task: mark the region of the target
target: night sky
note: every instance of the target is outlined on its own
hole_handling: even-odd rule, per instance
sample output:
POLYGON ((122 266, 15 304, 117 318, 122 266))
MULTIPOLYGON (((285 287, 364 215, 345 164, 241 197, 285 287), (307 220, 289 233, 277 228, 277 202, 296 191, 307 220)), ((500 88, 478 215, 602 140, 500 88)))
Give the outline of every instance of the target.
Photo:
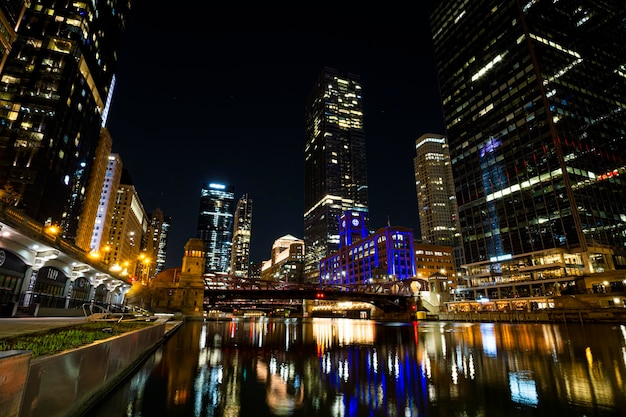
POLYGON ((324 65, 360 75, 363 91, 371 228, 376 229, 389 224, 419 229, 413 162, 415 140, 424 133, 445 133, 426 17, 418 2, 416 11, 378 7, 356 13, 346 7, 333 6, 322 11, 323 3, 312 3, 309 10, 274 9, 258 6, 254 10, 238 2, 232 9, 217 8, 205 0, 180 3, 158 0, 134 1, 117 72, 117 85, 107 126, 113 138, 113 152, 119 153, 147 212, 159 207, 171 220, 166 267, 180 266, 185 242, 195 236, 202 183, 219 182, 235 186, 235 200, 247 192, 253 200, 251 261, 269 260, 272 242, 287 233, 303 239, 305 110, 306 98, 324 65))

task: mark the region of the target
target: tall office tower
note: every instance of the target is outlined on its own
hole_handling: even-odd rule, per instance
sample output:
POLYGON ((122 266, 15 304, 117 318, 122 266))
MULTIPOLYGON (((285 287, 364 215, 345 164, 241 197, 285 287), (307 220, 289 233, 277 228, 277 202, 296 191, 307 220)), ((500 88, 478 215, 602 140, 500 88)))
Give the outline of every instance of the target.
POLYGON ((112 146, 112 139, 110 134, 106 128, 102 128, 100 137, 93 160, 93 164, 87 186, 84 205, 79 221, 75 242, 76 246, 88 252, 94 253, 99 252, 100 246, 103 216, 101 210, 107 203, 102 201, 103 197, 108 198, 109 190, 106 186, 105 180, 107 177, 112 146), (98 246, 91 246, 95 236, 98 246))
POLYGON ((105 253, 105 263, 111 266, 112 270, 116 270, 123 275, 129 275, 132 279, 136 279, 135 274, 141 261, 142 245, 143 237, 147 231, 148 224, 147 215, 136 191, 132 179, 127 170, 123 168, 119 185, 114 195, 114 206, 111 224, 107 242, 110 250, 105 253))
POLYGON ((319 76, 307 99, 306 108, 305 176, 305 202, 304 223, 305 261, 304 278, 306 282, 318 282, 319 261, 339 249, 339 217, 345 211, 355 211, 368 212, 368 195, 366 165, 366 151, 363 121, 362 91, 359 76, 352 74, 341 74, 336 69, 325 67, 319 76))
POLYGON ((162 236, 163 232, 163 227, 165 223, 165 217, 161 209, 157 208, 148 213, 148 222, 147 231, 144 235, 142 246, 142 252, 140 255, 140 263, 138 266, 136 275, 141 277, 146 280, 154 276, 158 271, 159 254, 161 249, 162 236))
POLYGON ((252 200, 248 194, 244 194, 239 200, 235 209, 233 229, 233 236, 231 249, 230 268, 230 273, 242 277, 249 277, 251 232, 252 220, 252 200))
POLYGON ((417 195, 419 219, 422 239, 433 245, 446 246, 455 248, 455 264, 458 269, 465 261, 463 256, 460 227, 449 148, 445 136, 431 133, 427 133, 419 137, 415 142, 416 155, 414 159, 414 170, 417 195))
MULTIPOLYGON (((109 154, 107 158, 106 169, 102 182, 94 180, 95 185, 99 182, 98 186, 94 185, 94 190, 97 189, 100 195, 94 200, 98 203, 96 218, 89 224, 86 220, 87 216, 81 217, 81 226, 78 231, 84 232, 91 231, 89 246, 89 251, 93 253, 98 253, 108 264, 110 260, 109 254, 111 247, 108 242, 110 230, 114 215, 115 201, 122 174, 123 166, 120 156, 117 154, 109 154)), ((93 191, 90 184, 87 194, 91 197, 93 191)))
POLYGON ((21 17, 25 9, 25 0, 0 0, 0 73, 1 73, 17 35, 16 31, 20 22, 21 17))
POLYGON ((231 252, 234 200, 234 187, 217 183, 209 183, 202 186, 197 230, 197 237, 204 242, 206 262, 204 274, 218 272, 225 273, 229 272, 231 252))
POLYGON ((0 187, 2 200, 23 210, 25 214, 43 223, 52 223, 61 226, 64 239, 74 242, 103 120, 103 114, 110 92, 125 23, 130 7, 130 0, 71 2, 51 0, 26 1, 27 6, 17 32, 17 36, 0 77, 0 187))
MULTIPOLYGON (((429 16, 460 215, 465 254, 469 263, 482 264, 496 274, 503 274, 496 266, 507 259, 519 260, 512 268, 551 264, 565 275, 582 275, 626 266, 626 195, 624 181, 626 170, 626 66, 626 34, 624 1, 595 1, 447 0, 429 2, 429 16), (521 259, 521 254, 532 254, 533 259, 521 259)), ((555 276, 554 272, 545 271, 535 279, 555 276)), ((531 274, 518 272, 519 277, 531 274)))
POLYGON ((167 254, 167 246, 170 226, 171 226, 171 216, 165 216, 161 225, 161 232, 159 238, 157 254, 156 261, 156 265, 155 274, 157 274, 165 269, 165 266, 167 254))

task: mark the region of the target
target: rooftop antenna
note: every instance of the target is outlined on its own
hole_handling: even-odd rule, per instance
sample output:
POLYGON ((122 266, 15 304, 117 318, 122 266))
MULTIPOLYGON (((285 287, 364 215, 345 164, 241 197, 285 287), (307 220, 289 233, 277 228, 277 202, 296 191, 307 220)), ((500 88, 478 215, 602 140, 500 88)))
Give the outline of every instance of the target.
POLYGON ((387 226, 390 227, 391 226, 390 223, 390 219, 388 214, 387 219, 387 226))

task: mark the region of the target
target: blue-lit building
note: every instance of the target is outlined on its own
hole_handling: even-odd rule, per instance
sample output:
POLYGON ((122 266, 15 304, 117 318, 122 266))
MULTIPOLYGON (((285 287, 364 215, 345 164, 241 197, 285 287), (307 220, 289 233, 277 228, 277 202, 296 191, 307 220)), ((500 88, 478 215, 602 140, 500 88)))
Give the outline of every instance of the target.
POLYGON ((339 219, 339 231, 340 237, 339 250, 320 261, 320 284, 351 284, 384 283, 416 277, 415 261, 414 240, 412 229, 398 226, 386 226, 370 234, 364 223, 365 213, 357 211, 349 211, 342 214, 339 219))

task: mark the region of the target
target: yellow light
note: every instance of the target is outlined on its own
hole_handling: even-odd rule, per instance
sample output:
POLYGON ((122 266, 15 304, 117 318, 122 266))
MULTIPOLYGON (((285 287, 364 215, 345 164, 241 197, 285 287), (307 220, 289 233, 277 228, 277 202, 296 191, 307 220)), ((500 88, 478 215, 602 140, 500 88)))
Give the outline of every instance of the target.
POLYGON ((49 226, 45 229, 46 233, 54 235, 58 234, 59 230, 57 226, 52 225, 50 226, 49 226))

